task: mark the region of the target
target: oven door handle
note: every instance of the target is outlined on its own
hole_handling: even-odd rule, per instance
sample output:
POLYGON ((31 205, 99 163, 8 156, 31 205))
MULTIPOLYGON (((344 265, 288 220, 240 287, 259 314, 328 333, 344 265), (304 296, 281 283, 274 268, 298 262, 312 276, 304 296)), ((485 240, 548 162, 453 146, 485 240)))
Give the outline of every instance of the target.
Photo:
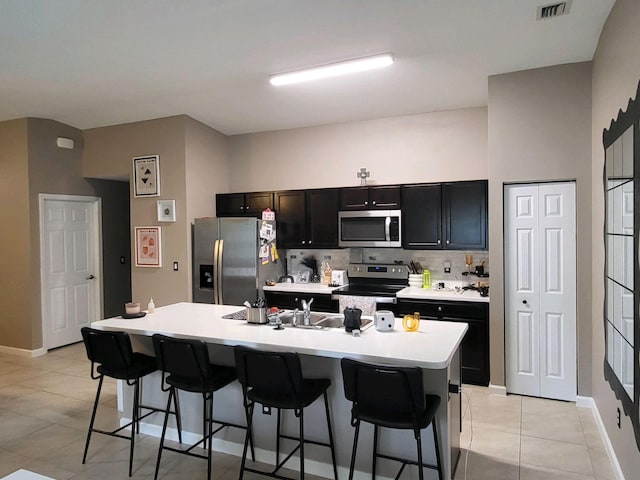
MULTIPOLYGON (((396 304, 397 302, 397 298, 395 297, 373 297, 376 303, 385 304, 396 304)), ((334 300, 340 300, 340 296, 348 297, 352 295, 349 295, 331 294, 331 299, 334 300)), ((369 297, 371 296, 363 295, 359 295, 357 296, 369 297)))

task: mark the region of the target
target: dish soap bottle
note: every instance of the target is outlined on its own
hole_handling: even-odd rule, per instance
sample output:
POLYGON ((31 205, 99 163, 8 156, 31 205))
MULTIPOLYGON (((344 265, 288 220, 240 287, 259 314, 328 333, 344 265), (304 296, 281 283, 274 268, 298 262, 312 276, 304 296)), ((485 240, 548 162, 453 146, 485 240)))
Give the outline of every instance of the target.
POLYGON ((153 314, 155 311, 155 305, 152 297, 151 297, 148 303, 148 307, 147 311, 149 314, 153 314))

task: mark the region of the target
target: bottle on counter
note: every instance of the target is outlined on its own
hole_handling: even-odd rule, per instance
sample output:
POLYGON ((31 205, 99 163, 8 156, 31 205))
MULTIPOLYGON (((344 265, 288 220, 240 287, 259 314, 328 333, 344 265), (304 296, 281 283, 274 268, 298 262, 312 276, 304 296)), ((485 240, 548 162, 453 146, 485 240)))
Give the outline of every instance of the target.
POLYGON ((422 288, 425 289, 431 289, 431 274, 430 270, 424 268, 423 273, 423 277, 422 288))
POLYGON ((328 258, 329 257, 325 257, 321 263, 321 268, 320 266, 321 274, 321 283, 327 285, 331 283, 332 275, 332 269, 329 263, 328 258))
POLYGON ((148 303, 148 307, 147 311, 150 315, 151 314, 155 312, 155 305, 152 297, 151 297, 148 303))

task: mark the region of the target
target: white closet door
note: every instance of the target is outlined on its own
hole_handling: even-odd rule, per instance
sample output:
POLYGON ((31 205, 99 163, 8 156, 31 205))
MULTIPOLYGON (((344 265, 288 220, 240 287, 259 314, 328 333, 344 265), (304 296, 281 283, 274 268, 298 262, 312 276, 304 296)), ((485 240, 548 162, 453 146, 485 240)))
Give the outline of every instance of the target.
POLYGON ((505 187, 505 301, 506 367, 508 392, 566 400, 576 400, 576 252, 575 227, 575 183, 547 183, 530 185, 512 185, 505 187))
POLYGON ((539 319, 540 305, 539 289, 540 261, 538 255, 538 186, 519 186, 511 185, 505 187, 506 212, 505 217, 505 331, 506 384, 509 392, 530 395, 539 395, 540 333, 539 319))

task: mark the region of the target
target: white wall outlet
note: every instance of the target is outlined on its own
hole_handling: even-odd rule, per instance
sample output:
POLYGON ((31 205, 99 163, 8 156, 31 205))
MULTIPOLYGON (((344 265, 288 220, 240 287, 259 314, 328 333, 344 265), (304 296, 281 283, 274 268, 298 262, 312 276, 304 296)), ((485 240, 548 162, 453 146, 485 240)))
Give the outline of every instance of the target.
POLYGON ((451 262, 449 261, 445 261, 444 264, 444 273, 451 273, 451 262))

